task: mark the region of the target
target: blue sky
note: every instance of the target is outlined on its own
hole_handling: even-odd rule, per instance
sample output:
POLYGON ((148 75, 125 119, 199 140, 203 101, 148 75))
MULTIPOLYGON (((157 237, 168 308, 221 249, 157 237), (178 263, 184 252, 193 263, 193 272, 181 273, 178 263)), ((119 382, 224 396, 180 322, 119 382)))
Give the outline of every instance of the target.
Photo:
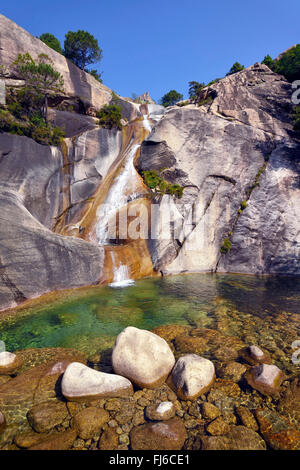
POLYGON ((268 52, 273 58, 293 44, 300 42, 299 32, 300 4, 299 0, 252 0, 248 2, 241 0, 216 0, 212 1, 182 0, 85 0, 52 0, 46 3, 39 0, 10 0, 0 7, 0 12, 11 19, 37 37, 44 32, 51 32, 63 43, 65 33, 70 30, 84 29, 96 36, 103 50, 104 58, 97 68, 103 72, 104 83, 122 96, 129 96, 133 93, 140 94, 148 90, 153 98, 157 100, 170 89, 175 89, 187 96, 188 82, 194 80, 207 82, 215 78, 224 76, 234 62, 238 61, 246 66, 262 59, 268 52))

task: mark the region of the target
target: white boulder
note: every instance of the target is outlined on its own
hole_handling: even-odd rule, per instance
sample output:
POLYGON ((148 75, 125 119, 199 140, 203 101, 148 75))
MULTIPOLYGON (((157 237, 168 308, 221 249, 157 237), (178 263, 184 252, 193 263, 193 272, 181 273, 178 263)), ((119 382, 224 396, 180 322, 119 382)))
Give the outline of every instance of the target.
POLYGON ((128 327, 118 335, 112 356, 112 362, 114 370, 116 373, 128 378, 138 386, 142 388, 154 388, 162 384, 170 373, 175 363, 175 358, 169 346, 165 340, 157 335, 148 331, 139 329, 134 327, 128 327))
POLYGON ((172 372, 172 381, 180 398, 187 400, 193 399, 204 393, 206 393, 215 380, 215 371, 214 364, 209 360, 195 354, 188 354, 179 358, 172 372))
POLYGON ((72 401, 77 401, 89 399, 93 399, 107 396, 112 397, 118 397, 131 395, 133 391, 131 382, 125 378, 120 376, 97 371, 88 367, 81 363, 73 362, 67 368, 64 373, 61 386, 63 395, 68 399, 72 401))

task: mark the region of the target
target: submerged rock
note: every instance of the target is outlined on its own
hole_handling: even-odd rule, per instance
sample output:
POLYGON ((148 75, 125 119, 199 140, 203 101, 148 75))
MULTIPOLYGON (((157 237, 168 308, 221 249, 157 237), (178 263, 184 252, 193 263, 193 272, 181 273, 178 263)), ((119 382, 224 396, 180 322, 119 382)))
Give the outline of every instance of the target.
POLYGON ((165 401, 167 402, 162 402, 159 404, 152 405, 148 406, 147 407, 145 411, 146 415, 147 418, 153 421, 162 421, 167 420, 174 417, 176 411, 175 407, 173 403, 169 401, 165 401))
POLYGON ((266 445, 264 441, 261 436, 251 429, 247 428, 243 426, 231 426, 230 432, 225 436, 205 436, 201 437, 202 450, 266 450, 266 445))
POLYGON ((74 416, 73 421, 73 426, 77 431, 79 437, 86 440, 91 438, 96 435, 99 435, 101 430, 105 424, 109 421, 110 417, 108 412, 100 408, 93 407, 89 407, 79 412, 79 413, 74 416))
POLYGON ((5 417, 2 413, 1 411, 0 413, 0 434, 3 431, 6 425, 6 422, 5 417))
POLYGON ((77 430, 69 430, 51 435, 45 440, 34 445, 29 448, 29 450, 67 450, 71 448, 77 436, 77 430))
POLYGON ((275 365, 264 364, 260 364, 260 365, 253 367, 245 373, 245 377, 249 385, 253 388, 257 390, 266 395, 271 395, 278 394, 280 386, 284 379, 286 378, 284 373, 275 365))
POLYGON ((64 374, 62 380, 61 387, 63 395, 69 400, 74 401, 83 401, 87 399, 91 399, 109 396, 112 397, 118 397, 131 395, 133 391, 132 385, 130 381, 123 377, 94 370, 80 363, 74 362, 69 365, 64 374))
POLYGON ((21 358, 16 356, 16 354, 8 352, 9 351, 4 351, 0 353, 0 375, 8 375, 12 374, 18 370, 21 366, 23 362, 21 358))
POLYGON ((27 417, 28 421, 34 430, 39 433, 44 433, 51 430, 56 426, 62 423, 68 416, 68 410, 66 404, 63 402, 57 401, 52 402, 47 402, 36 405, 28 411, 27 417))
POLYGON ((155 388, 162 384, 166 379, 174 366, 175 360, 173 353, 165 340, 151 332, 133 327, 128 327, 118 335, 112 356, 112 363, 115 372, 129 379, 138 386, 142 388, 155 388))
POLYGON ((272 362, 270 356, 261 349, 254 345, 252 345, 248 347, 241 350, 240 353, 241 358, 246 362, 251 365, 264 364, 271 364, 272 362))
POLYGON ((198 396, 207 392, 213 383, 215 378, 215 369, 213 363, 207 359, 206 359, 195 354, 189 354, 179 358, 172 372, 172 376, 171 377, 177 393, 179 397, 185 400, 190 400, 198 397, 198 396))
POLYGON ((131 446, 132 450, 180 450, 184 444, 187 434, 182 420, 176 417, 167 421, 155 423, 148 423, 135 428, 130 432, 131 446))
POLYGON ((258 421, 261 433, 270 447, 275 450, 300 450, 300 432, 291 424, 289 420, 275 411, 267 409, 256 409, 255 415, 258 421))

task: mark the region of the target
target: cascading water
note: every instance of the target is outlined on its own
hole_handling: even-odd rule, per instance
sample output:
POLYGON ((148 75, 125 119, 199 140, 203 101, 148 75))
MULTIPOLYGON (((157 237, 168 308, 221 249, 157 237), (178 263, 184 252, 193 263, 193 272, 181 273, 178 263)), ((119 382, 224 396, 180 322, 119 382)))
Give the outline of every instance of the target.
POLYGON ((116 264, 115 257, 113 252, 111 252, 111 257, 114 271, 113 272, 113 281, 110 285, 110 287, 126 287, 126 286, 134 284, 134 282, 129 276, 128 267, 125 265, 120 264, 117 268, 116 264))
POLYGON ((97 240, 100 245, 105 245, 109 243, 108 223, 117 213, 119 209, 126 205, 130 195, 130 201, 136 198, 135 188, 135 182, 137 177, 133 162, 136 154, 141 144, 133 144, 131 147, 127 156, 125 166, 110 188, 105 201, 99 208, 97 212, 97 218, 98 222, 96 228, 97 240))

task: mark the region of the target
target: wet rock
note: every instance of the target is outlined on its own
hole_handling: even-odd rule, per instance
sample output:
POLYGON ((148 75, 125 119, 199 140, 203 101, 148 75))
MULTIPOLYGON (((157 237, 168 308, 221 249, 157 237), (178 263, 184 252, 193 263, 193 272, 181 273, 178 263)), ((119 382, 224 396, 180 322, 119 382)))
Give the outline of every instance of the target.
MULTIPOLYGON (((20 350, 16 351, 16 356, 20 358, 23 362, 22 366, 18 370, 18 374, 37 366, 48 363, 59 364, 63 363, 65 367, 63 369, 61 366, 61 373, 63 373, 67 365, 72 362, 81 362, 86 364, 87 359, 84 353, 75 349, 71 348, 28 348, 30 349, 20 350)), ((54 369, 58 367, 58 366, 53 365, 52 374, 54 369)))
POLYGON ((266 364, 272 364, 272 361, 269 355, 266 353, 260 348, 254 345, 242 349, 239 353, 240 357, 246 362, 251 365, 266 364))
POLYGON ((40 433, 44 433, 51 430, 56 426, 60 424, 69 416, 67 407, 65 403, 58 401, 53 402, 47 402, 36 405, 30 409, 27 415, 27 419, 31 426, 36 432, 40 433))
POLYGON ((48 439, 52 436, 48 433, 43 434, 43 433, 28 432, 26 433, 22 433, 16 436, 15 439, 15 444, 20 448, 28 449, 29 448, 44 441, 48 439))
POLYGON ((7 383, 10 379, 11 381, 11 377, 9 376, 0 376, 0 386, 3 384, 7 383))
POLYGON ((214 395, 218 395, 233 398, 237 398, 241 395, 241 390, 239 386, 234 382, 229 380, 221 379, 216 379, 212 387, 212 389, 209 395, 213 395, 215 391, 216 392, 218 392, 214 395))
POLYGON ((69 400, 76 401, 93 400, 93 399, 107 396, 112 397, 118 397, 131 395, 133 393, 132 384, 126 378, 116 375, 96 371, 80 363, 72 362, 67 368, 63 376, 61 386, 63 395, 69 400))
POLYGON ((221 367, 217 369, 218 375, 222 378, 230 380, 234 382, 239 382, 243 376, 247 369, 248 368, 244 365, 237 362, 232 361, 225 364, 221 367))
POLYGON ((0 352, 0 375, 9 375, 15 373, 21 366, 23 361, 13 353, 11 353, 7 351, 2 351, 4 352, 0 352))
POLYGON ((204 402, 201 406, 201 412, 203 417, 207 419, 211 419, 212 420, 216 418, 220 415, 220 411, 219 408, 212 404, 208 402, 204 402))
POLYGON ((201 449, 204 450, 266 450, 266 444, 259 434, 252 430, 243 426, 231 426, 230 432, 225 436, 205 436, 201 437, 201 442, 202 444, 201 449))
POLYGON ((169 420, 169 419, 174 417, 176 412, 174 404, 171 402, 168 401, 164 402, 159 403, 161 404, 156 404, 148 406, 145 411, 146 415, 147 418, 153 421, 160 421, 169 420))
POLYGON ((0 433, 3 433, 1 432, 5 429, 6 423, 5 416, 3 415, 4 414, 0 412, 0 433))
POLYGON ((251 430, 257 431, 258 429, 258 425, 256 421, 256 420, 251 412, 247 407, 243 406, 240 406, 236 407, 236 413, 238 416, 242 424, 248 428, 253 429, 251 430))
POLYGON ((285 378, 285 374, 275 365, 262 364, 253 367, 245 373, 245 377, 249 385, 263 394, 268 395, 274 395, 278 394, 281 384, 285 378))
POLYGON ((100 450, 115 450, 118 448, 119 440, 118 435, 114 429, 110 428, 109 428, 103 432, 101 436, 99 446, 100 450))
POLYGON ((131 445, 132 450, 180 450, 184 444, 185 440, 187 436, 184 424, 181 419, 177 418, 170 419, 172 420, 155 423, 149 423, 135 428, 130 432, 131 445))
POLYGON ((71 448, 77 436, 77 431, 72 429, 49 436, 46 440, 36 444, 30 447, 29 450, 67 450, 71 448))
POLYGON ((208 424, 206 427, 206 431, 211 435, 215 436, 220 435, 225 435, 229 433, 231 428, 230 427, 224 420, 223 418, 219 416, 208 424))
POLYGON ((183 334, 188 334, 191 329, 191 328, 186 326, 173 324, 169 324, 167 325, 163 325, 155 328, 152 332, 153 333, 161 337, 167 341, 167 342, 171 341, 176 337, 183 334))
POLYGON ((72 425, 77 431, 77 435, 81 438, 85 440, 92 438, 96 435, 99 435, 102 428, 103 428, 104 424, 108 422, 110 418, 109 413, 105 410, 93 407, 89 407, 79 412, 76 416, 74 416, 72 425))
POLYGON ((275 450, 300 450, 300 432, 291 424, 289 420, 275 411, 267 409, 257 409, 255 413, 256 418, 259 424, 260 432, 270 447, 275 450))
POLYGON ((213 354, 215 358, 216 359, 221 362, 224 362, 233 361, 238 358, 238 352, 234 349, 227 346, 222 346, 215 350, 213 354))
POLYGON ((207 349, 207 343, 208 339, 201 337, 181 335, 180 335, 176 337, 174 342, 176 350, 177 350, 181 353, 190 353, 199 354, 197 355, 204 353, 207 349))
POLYGON ((134 327, 128 327, 118 335, 112 356, 113 367, 115 372, 129 379, 138 386, 142 388, 154 388, 160 385, 164 382, 174 366, 175 360, 174 356, 166 341, 162 338, 148 331, 139 329, 134 327))
POLYGON ((194 399, 202 394, 207 392, 214 382, 215 376, 215 369, 213 363, 207 359, 194 354, 190 354, 182 357, 177 361, 172 373, 171 377, 177 393, 179 397, 185 400, 194 399))

